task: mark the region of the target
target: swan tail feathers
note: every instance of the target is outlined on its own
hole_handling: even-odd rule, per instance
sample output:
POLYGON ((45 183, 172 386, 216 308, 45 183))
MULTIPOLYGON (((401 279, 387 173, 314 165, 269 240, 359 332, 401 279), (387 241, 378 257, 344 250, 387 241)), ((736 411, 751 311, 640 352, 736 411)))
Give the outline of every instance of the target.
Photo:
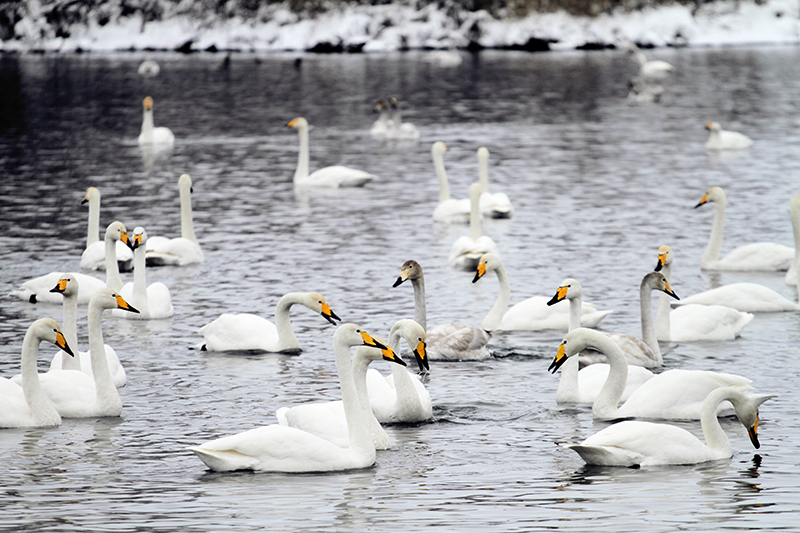
POLYGON ((226 471, 256 469, 258 461, 254 458, 233 450, 212 450, 198 446, 196 447, 190 447, 187 449, 193 452, 212 470, 220 472, 226 471))
POLYGON ((569 445, 568 447, 578 453, 585 462, 590 465, 611 466, 639 467, 644 459, 642 455, 631 451, 616 447, 584 445, 569 445))

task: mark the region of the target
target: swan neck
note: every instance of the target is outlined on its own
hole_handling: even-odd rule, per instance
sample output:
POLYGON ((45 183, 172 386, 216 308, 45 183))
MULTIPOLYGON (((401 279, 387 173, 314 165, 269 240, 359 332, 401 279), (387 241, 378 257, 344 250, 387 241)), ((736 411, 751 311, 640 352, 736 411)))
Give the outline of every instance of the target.
POLYGON ((298 127, 299 149, 298 162, 294 178, 294 182, 296 183, 308 177, 309 173, 309 140, 307 127, 298 127))
POLYGON ((627 361, 620 347, 607 335, 597 332, 592 347, 602 352, 607 358, 609 365, 609 374, 594 403, 592 409, 594 416, 598 418, 615 418, 618 410, 618 405, 621 399, 627 382, 628 370, 627 361))
POLYGON ((576 403, 580 401, 579 378, 579 358, 577 354, 566 360, 561 369, 561 374, 557 390, 556 397, 557 403, 576 403))
POLYGON ((185 187, 180 190, 181 222, 181 237, 197 243, 193 225, 192 207, 191 198, 191 193, 190 189, 185 187))
POLYGON ((653 321, 652 304, 652 289, 647 283, 643 283, 640 287, 640 307, 642 334, 642 339, 650 348, 655 356, 658 367, 663 363, 653 321))
POLYGON ((357 388, 356 388, 350 355, 350 345, 335 341, 334 349, 342 396, 343 405, 347 422, 351 450, 365 450, 374 454, 374 444, 368 432, 363 412, 361 407, 357 388))
POLYGON ((701 412, 701 425, 707 446, 721 457, 728 457, 732 455, 732 448, 728 438, 721 426, 717 414, 717 408, 722 401, 729 400, 735 401, 734 395, 730 389, 726 388, 718 388, 711 392, 704 401, 701 412))
POLYGON ((793 231, 795 255, 795 265, 800 261, 800 201, 792 201, 790 213, 793 231))
POLYGON ((722 247, 724 232, 724 220, 726 205, 724 196, 720 199, 715 201, 715 211, 712 228, 708 244, 703 254, 701 261, 701 268, 719 260, 722 247))
POLYGON ((480 194, 471 194, 470 197, 471 206, 470 215, 470 231, 472 240, 476 241, 480 238, 482 233, 481 222, 480 202, 479 204, 480 194))
POLYGON ((21 366, 22 386, 25 399, 37 425, 57 425, 48 422, 60 420, 60 416, 51 402, 45 394, 40 384, 37 366, 37 360, 41 339, 29 328, 23 340, 21 366))
POLYGON ((77 295, 65 296, 63 302, 63 315, 62 332, 69 347, 72 349, 75 356, 73 357, 62 351, 61 353, 62 361, 62 369, 69 370, 81 370, 77 334, 77 295))
POLYGON ((116 243, 114 239, 109 236, 106 236, 105 241, 105 258, 104 258, 106 270, 106 285, 110 288, 115 291, 121 290, 123 284, 119 272, 116 256, 116 243))
POLYGON ((107 361, 102 333, 102 318, 104 307, 90 304, 88 310, 89 345, 90 352, 91 366, 94 379, 98 405, 104 405, 109 407, 110 411, 115 411, 117 415, 122 406, 120 398, 112 379, 107 361))
POLYGON ((87 248, 94 243, 99 241, 99 218, 100 202, 99 198, 92 196, 89 201, 88 225, 87 236, 87 242, 86 244, 87 248))
POLYGON ((299 342, 292 328, 290 318, 290 311, 292 306, 300 301, 297 298, 297 293, 290 293, 283 296, 276 305, 275 314, 275 323, 278 335, 278 351, 295 350, 300 348, 299 342))
POLYGON ((479 181, 481 188, 481 193, 485 193, 488 192, 488 158, 484 155, 478 155, 479 165, 479 181))
POLYGON ((445 169, 442 153, 434 152, 433 159, 435 171, 439 184, 439 204, 450 199, 450 192, 448 180, 445 169))
POLYGON ((153 114, 152 110, 144 110, 143 115, 143 119, 141 131, 141 135, 144 136, 145 140, 151 142, 153 137, 154 123, 153 114))
MULTIPOLYGON (((391 363, 391 369, 394 380, 396 397, 396 405, 401 406, 406 406, 405 408, 421 409, 421 402, 412 381, 412 379, 404 366, 391 363)), ((400 353, 400 346, 401 336, 400 332, 396 330, 390 334, 389 343, 390 347, 398 354, 400 353)), ((413 351, 414 340, 405 339, 413 351)))
MULTIPOLYGON (((655 328, 657 340, 667 341, 671 340, 671 326, 670 315, 671 309, 670 300, 673 298, 662 292, 659 295, 659 303, 656 318, 655 328)), ((669 283, 671 276, 672 264, 667 264, 660 270, 669 283)))
POLYGON ((507 310, 510 299, 510 284, 503 264, 494 269, 499 283, 499 293, 494 305, 482 323, 482 328, 490 331, 496 329, 500 326, 503 317, 507 310))
POLYGON ((367 347, 357 347, 352 364, 354 384, 358 395, 361 410, 371 410, 366 382, 366 376, 371 360, 362 352, 371 348, 367 347))
POLYGON ((581 326, 582 302, 582 298, 578 297, 579 298, 571 298, 569 301, 569 332, 581 326))
POLYGON ((426 299, 424 279, 423 277, 411 279, 414 292, 414 302, 415 306, 414 315, 414 320, 419 324, 427 331, 426 318, 426 299))

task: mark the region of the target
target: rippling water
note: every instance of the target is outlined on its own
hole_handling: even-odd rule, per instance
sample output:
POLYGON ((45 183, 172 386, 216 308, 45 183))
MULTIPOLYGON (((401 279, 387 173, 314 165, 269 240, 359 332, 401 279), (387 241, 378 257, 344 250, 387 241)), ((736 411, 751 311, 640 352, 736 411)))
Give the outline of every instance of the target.
MULTIPOLYGON (((761 450, 754 450, 740 424, 723 420, 735 450, 733 459, 698 466, 649 469, 587 468, 575 453, 557 444, 577 442, 606 425, 592 420, 590 408, 562 409, 554 401, 557 378, 546 371, 559 343, 558 333, 496 335, 491 344, 498 358, 476 363, 434 363, 428 387, 434 402, 434 423, 387 429, 396 444, 369 470, 326 475, 212 474, 185 446, 273 422, 276 407, 339 396, 330 341, 334 328, 303 308, 292 313, 303 355, 204 353, 187 350, 201 339, 194 331, 223 312, 254 312, 270 317, 281 294, 297 290, 322 292, 338 315, 380 335, 414 310, 411 287, 390 288, 404 260, 418 259, 427 274, 429 324, 458 320, 478 325, 498 294, 494 275, 473 286, 470 273, 454 272, 445 265, 452 242, 468 229, 436 225, 430 218, 438 196, 429 151, 434 140, 447 142, 446 163, 454 196, 463 197, 477 174, 476 148, 489 147, 492 187, 511 195, 517 214, 509 221, 488 221, 484 230, 496 241, 511 276, 512 304, 532 295, 550 295, 568 275, 581 280, 588 300, 616 311, 602 323, 604 330, 638 334, 638 282, 655 265, 657 247, 669 243, 677 253, 673 289, 685 296, 722 283, 756 279, 794 300, 797 292, 776 275, 702 273, 697 265, 711 227, 712 209, 692 209, 709 185, 723 185, 728 195, 726 245, 765 240, 792 244, 788 197, 800 191, 799 131, 800 52, 795 48, 653 51, 678 69, 660 105, 628 105, 623 96, 635 66, 623 53, 482 53, 449 70, 425 64, 419 54, 304 56, 234 56, 226 70, 220 56, 158 56, 162 75, 149 81, 137 77, 138 55, 0 56, 0 291, 5 295, 30 276, 79 268, 88 211, 79 204, 90 184, 102 190, 101 225, 120 218, 129 229, 143 224, 151 235, 179 235, 178 176, 187 171, 193 177, 195 224, 207 261, 198 267, 148 269, 148 281, 164 281, 172 290, 175 318, 145 323, 106 317, 103 334, 128 369, 121 419, 66 420, 59 428, 0 430, 0 530, 91 531, 397 530, 522 531, 562 528, 576 531, 797 530, 800 477, 796 442, 800 434, 797 385, 800 327, 798 313, 758 315, 737 341, 666 345, 665 367, 728 371, 750 376, 761 391, 779 394, 761 408, 761 450), (310 120, 312 168, 339 163, 369 170, 381 179, 362 190, 295 195, 292 183, 298 137, 284 123, 300 114, 310 120), (422 132, 420 143, 384 144, 369 137, 373 101, 399 95, 406 115, 422 132), (141 100, 147 94, 154 96, 156 125, 168 125, 178 138, 172 154, 154 158, 137 147, 141 100), (745 153, 711 157, 703 148, 708 119, 751 135, 757 143, 745 153)), ((0 302, 0 373, 16 374, 24 329, 38 316, 61 318, 61 309, 2 298, 0 302)), ((86 348, 85 327, 79 325, 81 346, 86 348)), ((681 424, 699 435, 699 424, 681 424)))

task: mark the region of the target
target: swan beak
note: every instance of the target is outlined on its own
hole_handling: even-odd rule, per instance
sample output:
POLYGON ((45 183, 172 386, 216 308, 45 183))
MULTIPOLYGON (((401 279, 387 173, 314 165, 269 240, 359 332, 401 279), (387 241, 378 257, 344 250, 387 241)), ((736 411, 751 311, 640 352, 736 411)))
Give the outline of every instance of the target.
POLYGON ((81 205, 82 205, 86 204, 89 200, 88 199, 88 193, 87 193, 82 201, 81 200, 81 205))
POLYGON ((415 358, 419 367, 420 372, 423 373, 429 371, 429 364, 427 359, 426 350, 426 345, 425 341, 420 340, 417 346, 414 351, 415 358))
POLYGON ((702 198, 699 203, 695 206, 695 209, 707 203, 708 199, 708 195, 706 192, 702 198))
POLYGON ((56 330, 57 335, 56 336, 56 341, 54 344, 66 353, 73 357, 74 357, 74 354, 70 347, 68 346, 64 337, 61 331, 56 330))
POLYGON ((553 361, 547 370, 554 373, 560 368, 567 359, 566 351, 565 350, 566 340, 561 343, 561 344, 553 361))
POLYGON ((126 302, 121 296, 117 295, 115 295, 115 296, 119 310, 120 309, 136 313, 139 313, 139 311, 126 302))
POLYGON ((658 261, 656 266, 653 270, 657 272, 660 271, 666 264, 666 253, 660 253, 658 256, 658 261))
POLYGON ((385 351, 388 347, 381 343, 374 339, 374 338, 364 331, 360 331, 360 333, 364 343, 364 345, 378 348, 385 351))
POLYGON ((478 265, 476 273, 472 281, 472 283, 476 283, 479 279, 485 275, 486 271, 486 262, 483 262, 478 265))
POLYGON ((341 320, 331 309, 328 303, 322 303, 322 310, 321 315, 332 324, 336 326, 336 322, 333 320, 341 320))
POLYGON ((753 427, 748 428, 748 434, 750 438, 751 442, 756 449, 760 449, 760 444, 758 440, 757 430, 758 426, 758 420, 756 417, 756 421, 753 427))
POLYGON ((400 275, 394 283, 392 287, 394 288, 398 286, 404 282, 407 278, 403 278, 402 274, 400 275))
POLYGON ((547 306, 551 306, 565 299, 568 291, 569 286, 562 286, 557 289, 555 294, 552 299, 547 302, 547 306))
POLYGON ((712 128, 712 124, 713 123, 710 122, 706 123, 705 126, 704 126, 706 130, 711 130, 712 128))
POLYGON ((387 347, 381 350, 383 355, 383 359, 388 361, 394 363, 398 364, 402 366, 407 366, 407 364, 395 354, 391 347, 387 347))
POLYGON ((676 300, 680 300, 680 298, 674 293, 669 284, 669 282, 665 281, 665 288, 663 292, 676 299, 676 300))
POLYGON ((60 279, 57 283, 55 287, 48 292, 55 293, 63 293, 66 291, 68 280, 66 279, 60 279))
POLYGON ((135 235, 126 239, 126 243, 131 250, 136 250, 142 243, 142 235, 141 234, 135 235))
POLYGON ((293 120, 287 123, 286 126, 289 127, 295 127, 297 123, 297 119, 293 119, 293 120))

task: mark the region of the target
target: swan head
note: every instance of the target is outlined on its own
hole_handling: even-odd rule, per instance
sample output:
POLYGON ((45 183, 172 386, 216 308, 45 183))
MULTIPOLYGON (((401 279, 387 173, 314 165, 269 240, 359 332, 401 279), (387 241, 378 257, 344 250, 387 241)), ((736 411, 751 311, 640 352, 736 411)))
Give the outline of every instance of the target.
POLYGON ((396 287, 409 279, 413 280, 422 278, 423 274, 421 266, 414 260, 408 260, 402 265, 400 274, 392 287, 396 287))
POLYGON ((306 119, 302 117, 299 117, 294 119, 287 123, 287 127, 294 128, 298 130, 303 130, 308 128, 308 123, 306 119))
POLYGON ((373 112, 380 112, 384 111, 387 105, 386 101, 382 98, 380 98, 376 103, 373 109, 373 112))
POLYGON ((49 341, 74 358, 74 353, 68 345, 62 332, 57 322, 50 318, 42 318, 37 320, 30 326, 28 331, 33 333, 39 339, 49 341))
POLYGON ((191 178, 188 174, 184 174, 180 176, 178 185, 180 191, 186 190, 190 192, 193 192, 192 182, 191 178))
POLYGON ((55 287, 50 290, 51 293, 60 293, 65 297, 74 297, 78 295, 79 285, 76 277, 71 274, 63 274, 59 279, 55 287))
POLYGON ((588 348, 603 351, 604 348, 620 350, 615 343, 609 339, 607 335, 598 331, 583 327, 579 327, 567 333, 559 347, 556 356, 548 368, 553 374, 563 365, 567 358, 575 355, 588 348))
POLYGON ((582 298, 582 287, 578 281, 571 278, 566 278, 561 284, 552 298, 546 303, 549 307, 565 299, 569 299, 582 298))
POLYGON ((355 324, 351 323, 347 323, 339 326, 334 334, 334 342, 338 344, 343 344, 351 347, 356 346, 368 346, 382 350, 387 349, 387 346, 373 338, 370 334, 355 324))
POLYGON ((144 111, 152 111, 153 107, 153 101, 152 97, 148 96, 149 97, 145 97, 143 101, 143 105, 144 111))
POLYGON ((107 239, 109 238, 113 240, 121 241, 130 247, 127 229, 123 223, 119 221, 113 221, 107 228, 105 236, 107 239))
POLYGON ((496 269, 502 265, 500 258, 495 254, 490 252, 483 255, 480 259, 472 282, 475 283, 485 275, 488 271, 496 269))
POLYGON ((322 295, 318 293, 307 293, 303 303, 312 310, 320 314, 333 325, 337 325, 336 320, 342 321, 332 310, 330 306, 322 295))
POLYGON ((659 247, 658 254, 658 259, 656 267, 655 266, 654 271, 659 272, 663 268, 671 264, 673 260, 673 253, 671 247, 667 245, 659 247))
POLYGON ((480 147, 477 151, 477 156, 480 162, 481 161, 488 161, 489 157, 489 152, 487 148, 485 147, 480 147))
POLYGON ((705 129, 709 131, 717 132, 721 131, 721 127, 719 123, 713 122, 707 122, 705 125, 705 129))
POLYGON ((426 352, 426 333, 423 327, 412 319, 402 319, 394 324, 390 332, 390 338, 397 334, 404 338, 412 349, 420 371, 422 374, 430 370, 426 352))
POLYGON ((694 206, 697 208, 709 202, 714 202, 725 201, 725 194, 722 188, 716 186, 708 189, 697 205, 694 206))
POLYGON ((758 427, 758 406, 754 400, 747 394, 739 390, 735 387, 730 387, 731 391, 727 397, 733 405, 737 417, 747 430, 751 442, 756 449, 760 448, 757 431, 758 427))
POLYGON ((142 227, 138 226, 134 228, 133 233, 129 236, 127 244, 133 250, 145 245, 147 241, 147 235, 145 229, 142 227))
POLYGON ((444 152, 449 150, 449 149, 443 142, 439 141, 433 143, 432 148, 432 154, 435 156, 440 156, 444 154, 444 152))
POLYGON ((102 309, 120 309, 135 313, 139 313, 139 311, 126 302, 117 292, 107 287, 102 287, 93 295, 89 302, 89 307, 99 307, 102 309))
POLYGON ((641 286, 653 290, 658 290, 680 301, 680 299, 671 288, 669 283, 661 272, 650 272, 642 280, 641 286))
POLYGON ((83 200, 81 201, 81 205, 85 204, 89 202, 100 201, 100 193, 98 189, 94 187, 89 187, 87 190, 83 200))

